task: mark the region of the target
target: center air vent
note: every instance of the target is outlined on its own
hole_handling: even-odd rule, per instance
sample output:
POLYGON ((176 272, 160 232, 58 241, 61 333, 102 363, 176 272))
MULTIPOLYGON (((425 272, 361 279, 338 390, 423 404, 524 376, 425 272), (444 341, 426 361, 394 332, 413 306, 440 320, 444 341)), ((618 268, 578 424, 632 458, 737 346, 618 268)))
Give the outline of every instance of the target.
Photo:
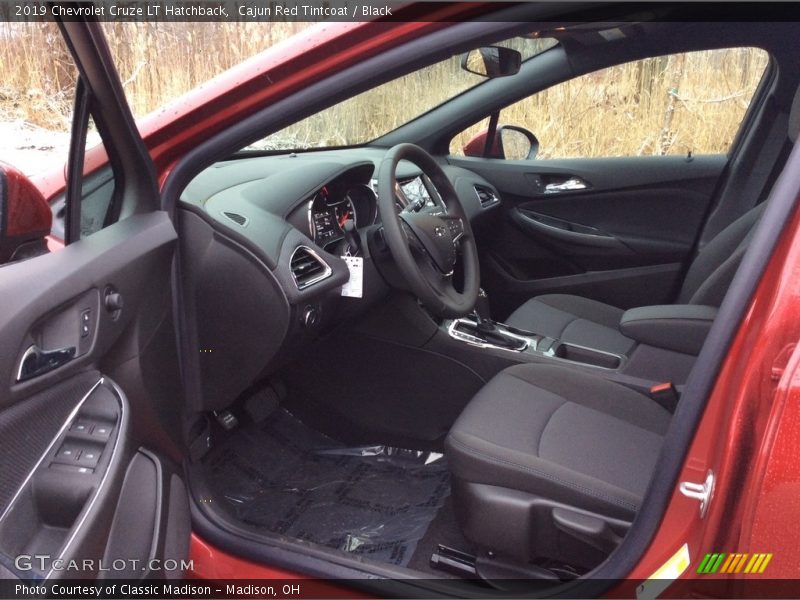
POLYGON ((312 250, 305 246, 299 246, 293 253, 290 262, 290 268, 297 287, 301 290, 330 276, 332 271, 328 264, 312 250))
POLYGON ((248 221, 247 217, 244 216, 238 213, 232 212, 226 212, 228 211, 222 213, 224 216, 238 225, 243 227, 247 225, 248 221))
POLYGON ((500 200, 496 193, 491 189, 487 187, 483 186, 475 185, 474 188, 480 202, 482 208, 486 208, 499 202, 500 200))

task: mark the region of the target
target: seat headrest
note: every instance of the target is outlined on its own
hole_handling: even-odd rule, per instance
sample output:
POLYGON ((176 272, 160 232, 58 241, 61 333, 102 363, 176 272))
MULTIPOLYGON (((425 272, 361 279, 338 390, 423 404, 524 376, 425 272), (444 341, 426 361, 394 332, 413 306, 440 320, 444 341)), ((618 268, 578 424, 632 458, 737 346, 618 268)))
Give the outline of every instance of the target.
POLYGON ((796 142, 799 134, 800 134, 800 88, 799 86, 794 96, 794 97, 789 115, 788 126, 788 136, 792 143, 796 142))

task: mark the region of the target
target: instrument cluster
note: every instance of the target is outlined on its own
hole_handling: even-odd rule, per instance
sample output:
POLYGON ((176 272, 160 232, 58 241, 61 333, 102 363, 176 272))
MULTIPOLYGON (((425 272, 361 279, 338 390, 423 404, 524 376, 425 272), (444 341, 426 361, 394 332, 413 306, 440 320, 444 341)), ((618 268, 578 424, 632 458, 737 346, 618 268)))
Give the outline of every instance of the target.
POLYGON ((377 203, 374 191, 368 186, 363 184, 347 185, 341 185, 330 184, 322 187, 309 202, 309 228, 312 239, 320 246, 324 247, 343 238, 345 224, 348 220, 352 220, 357 228, 366 227, 374 223, 377 215, 377 203))

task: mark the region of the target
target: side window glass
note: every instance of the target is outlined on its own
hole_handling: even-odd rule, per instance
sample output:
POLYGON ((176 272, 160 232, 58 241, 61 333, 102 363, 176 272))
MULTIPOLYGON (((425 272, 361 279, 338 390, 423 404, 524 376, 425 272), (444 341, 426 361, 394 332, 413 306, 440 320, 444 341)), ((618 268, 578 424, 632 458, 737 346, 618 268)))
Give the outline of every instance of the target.
MULTIPOLYGON (((521 128, 533 134, 538 142, 537 159, 646 156, 726 153, 730 148, 768 63, 768 53, 756 48, 734 48, 654 57, 615 66, 581 76, 551 87, 500 110, 498 124, 521 128)), ((485 131, 483 124, 477 124, 458 134, 451 144, 451 153, 471 155, 468 142, 485 131)))
POLYGON ((98 153, 104 153, 103 144, 94 120, 90 115, 87 129, 86 150, 84 157, 84 177, 82 183, 82 189, 80 213, 80 237, 84 238, 96 232, 115 221, 113 210, 113 203, 115 188, 115 180, 113 170, 109 165, 94 172, 90 172, 92 165, 92 157, 98 153))

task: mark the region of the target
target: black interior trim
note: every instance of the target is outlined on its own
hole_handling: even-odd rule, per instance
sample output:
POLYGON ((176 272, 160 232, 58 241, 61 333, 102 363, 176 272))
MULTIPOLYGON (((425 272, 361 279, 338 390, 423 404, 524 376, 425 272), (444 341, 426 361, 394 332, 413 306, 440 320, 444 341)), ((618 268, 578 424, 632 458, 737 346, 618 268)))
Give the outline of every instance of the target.
POLYGON ((83 78, 79 76, 76 86, 76 94, 74 106, 67 171, 66 207, 65 222, 65 243, 70 243, 80 238, 83 169, 88 125, 90 93, 86 86, 83 78))

